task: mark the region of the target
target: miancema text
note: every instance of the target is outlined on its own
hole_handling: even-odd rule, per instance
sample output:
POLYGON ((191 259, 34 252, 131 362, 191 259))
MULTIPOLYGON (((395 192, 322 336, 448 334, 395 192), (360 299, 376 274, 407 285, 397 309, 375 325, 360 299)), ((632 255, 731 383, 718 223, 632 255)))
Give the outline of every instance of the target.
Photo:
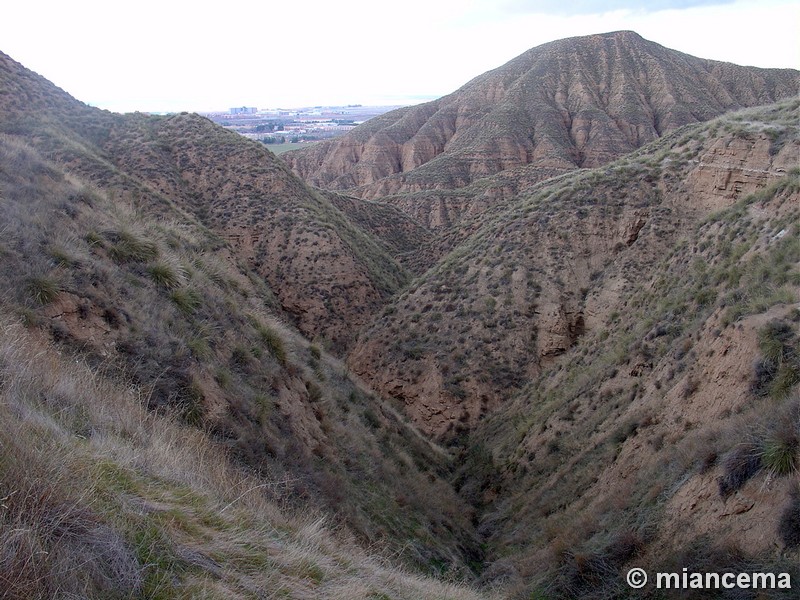
POLYGON ((682 573, 656 573, 656 587, 661 589, 791 589, 791 576, 787 573, 711 573, 689 572, 685 567, 682 573))

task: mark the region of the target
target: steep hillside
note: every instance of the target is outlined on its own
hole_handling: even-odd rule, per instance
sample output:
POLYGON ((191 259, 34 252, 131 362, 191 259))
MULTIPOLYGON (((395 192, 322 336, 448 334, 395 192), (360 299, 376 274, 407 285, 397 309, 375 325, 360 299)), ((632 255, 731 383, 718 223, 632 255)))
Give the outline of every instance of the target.
POLYGON ((800 134, 800 102, 796 101, 740 112, 682 129, 607 167, 556 179, 489 213, 486 222, 398 298, 362 336, 348 362, 386 396, 398 397, 419 426, 463 449, 455 487, 477 508, 487 545, 486 583, 504 581, 513 597, 602 598, 627 596, 624 574, 632 566, 679 572, 685 566, 701 571, 787 570, 797 578, 800 421, 797 388, 800 378, 800 134))
MULTIPOLYGON (((622 32, 556 42, 534 49, 439 101, 382 116, 333 144, 290 157, 294 168, 332 190, 311 188, 266 150, 195 115, 116 115, 87 107, 0 54, 0 412, 7 427, 0 431, 0 598, 480 598, 631 598, 623 575, 633 565, 661 571, 786 571, 800 578, 800 99, 717 115, 729 109, 797 93, 798 72, 739 67, 688 57, 622 32), (425 578, 478 582, 482 590, 425 578), (322 171, 303 172, 317 159, 322 171)), ((651 587, 635 597, 660 598, 651 587)))
MULTIPOLYGON (((252 227, 297 237, 300 247, 316 235, 340 250, 340 256, 320 251, 298 277, 316 267, 320 273, 318 285, 301 293, 323 303, 326 284, 347 299, 351 293, 342 277, 328 283, 331 262, 353 268, 365 287, 378 288, 378 267, 403 273, 390 255, 393 247, 366 234, 321 195, 308 189, 255 144, 244 143, 191 114, 165 118, 111 115, 87 109, 31 75, 43 95, 53 94, 55 112, 23 103, 24 116, 6 96, 0 118, 0 253, 1 307, 68 357, 140 389, 148 408, 206 430, 237 464, 272 481, 282 481, 282 501, 330 514, 362 544, 376 543, 405 563, 430 572, 468 573, 467 564, 481 559, 470 519, 472 512, 450 488, 451 457, 409 425, 396 408, 350 378, 346 368, 320 345, 302 337, 290 324, 283 286, 299 294, 298 281, 265 282, 240 246, 224 239, 224 207, 205 206, 218 196, 227 200, 232 213, 247 212, 252 227), (264 160, 239 176, 232 167, 241 156, 264 160), (59 110, 59 99, 78 116, 59 110), (218 189, 207 182, 222 173, 218 189), (206 156, 203 148, 218 148, 206 156), (228 160, 214 158, 221 151, 228 160)), ((78 413, 76 436, 93 437, 93 425, 78 413)), ((397 210, 387 209, 370 226, 395 217, 397 210)), ((369 306, 351 298, 354 315, 369 306)), ((67 398, 52 397, 53 411, 67 398)), ((282 264, 278 257, 269 268, 271 274, 282 264)), ((12 67, 3 76, 16 82, 12 67)), ((392 242, 403 247, 402 234, 392 242)))
MULTIPOLYGON (((364 324, 407 279, 407 273, 395 260, 389 247, 359 228, 324 195, 306 186, 260 144, 251 142, 196 115, 178 115, 164 119, 148 117, 127 117, 114 127, 103 147, 118 168, 147 182, 199 218, 209 228, 231 244, 234 253, 253 272, 264 278, 275 292, 281 307, 292 316, 300 331, 310 338, 318 337, 340 352, 348 345, 353 330, 364 324)), ((396 211, 387 218, 403 218, 396 211)))
MULTIPOLYGON (((489 175, 526 164, 535 167, 528 173, 538 181, 582 167, 590 168, 605 164, 681 126, 707 120, 732 109, 765 104, 798 94, 800 75, 797 71, 743 67, 691 57, 645 40, 632 32, 618 32, 556 41, 532 49, 499 68, 478 77, 455 92, 436 101, 395 111, 360 126, 346 136, 283 155, 294 171, 313 184, 328 189, 345 189, 364 198, 377 198, 426 190, 450 190, 489 175)), ((436 202, 421 216, 416 206, 412 211, 424 224, 447 225, 436 202)), ((432 196, 447 207, 448 194, 432 196)), ((462 207, 448 208, 449 212, 460 212, 462 207)))
POLYGON ((475 232, 402 293, 361 336, 348 361, 353 370, 386 395, 400 399, 419 426, 436 436, 474 423, 555 358, 567 350, 586 332, 597 328, 609 313, 624 311, 628 291, 704 217, 777 180, 798 164, 797 109, 795 101, 765 112, 744 113, 675 133, 641 152, 601 169, 564 177, 507 203, 506 207, 487 213, 475 232))
POLYGON ((380 597, 402 600, 491 598, 461 585, 438 582, 391 566, 387 559, 369 553, 332 518, 307 506, 298 511, 289 493, 294 480, 250 472, 233 463, 223 447, 198 430, 145 410, 146 390, 117 382, 53 346, 35 330, 21 326, 0 309, 0 483, 2 506, 0 520, 0 597, 6 600, 69 598, 136 599, 207 598, 234 599, 276 597, 312 599, 368 600, 380 597))
MULTIPOLYGON (((618 311, 607 313, 564 354, 475 430, 465 446, 472 449, 463 469, 462 492, 483 507, 481 532, 488 537, 491 568, 484 577, 515 580, 518 594, 539 590, 554 598, 606 598, 629 593, 623 577, 632 565, 654 571, 753 572, 790 573, 794 589, 800 572, 800 303, 800 171, 792 174, 700 221, 658 264, 621 295, 618 311)), ((797 589, 765 592, 765 597, 793 598, 797 589)), ((675 597, 713 597, 686 590, 675 597)))
MULTIPOLYGON (((25 136, 27 141, 70 170, 98 185, 108 186, 143 210, 173 215, 176 209, 197 219, 231 246, 235 256, 253 272, 266 280, 275 292, 279 304, 306 336, 316 338, 340 352, 349 345, 353 331, 365 323, 408 278, 408 272, 394 259, 399 250, 358 227, 326 196, 302 183, 263 146, 226 131, 200 116, 186 114, 158 117, 139 114, 115 115, 86 107, 5 56, 0 56, 0 81, 9 92, 0 97, 0 131, 25 136)), ((397 210, 388 207, 381 212, 385 229, 396 231, 419 229, 397 210)), ((358 211, 346 201, 342 206, 358 211)))

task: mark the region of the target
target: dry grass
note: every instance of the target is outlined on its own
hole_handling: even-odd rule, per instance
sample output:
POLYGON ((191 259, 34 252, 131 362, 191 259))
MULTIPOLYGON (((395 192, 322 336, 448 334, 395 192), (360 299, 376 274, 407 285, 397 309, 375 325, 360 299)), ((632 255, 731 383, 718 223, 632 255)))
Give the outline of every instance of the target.
POLYGON ((483 596, 463 586, 439 582, 394 569, 387 560, 366 554, 345 532, 332 530, 324 518, 312 511, 301 515, 282 505, 282 482, 263 479, 234 468, 225 451, 202 432, 148 411, 142 390, 118 384, 85 365, 63 356, 23 327, 4 317, 0 325, 0 405, 4 426, 0 436, 0 577, 3 598, 45 598, 74 595, 102 598, 244 597, 361 598, 478 598, 483 596))

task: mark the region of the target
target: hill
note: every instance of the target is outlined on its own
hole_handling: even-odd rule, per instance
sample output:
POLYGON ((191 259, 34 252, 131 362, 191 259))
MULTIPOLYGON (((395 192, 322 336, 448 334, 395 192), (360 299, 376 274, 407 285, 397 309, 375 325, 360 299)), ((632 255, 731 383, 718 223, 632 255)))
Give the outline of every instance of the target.
POLYGON ((794 70, 760 69, 700 59, 651 43, 634 33, 625 31, 555 41, 532 49, 500 67, 477 77, 452 94, 431 102, 394 111, 365 123, 342 137, 282 156, 296 173, 315 186, 345 191, 363 198, 391 198, 421 222, 433 226, 447 226, 464 208, 449 206, 448 194, 430 194, 424 211, 401 195, 426 190, 451 190, 495 173, 529 164, 528 176, 535 182, 580 168, 590 168, 605 164, 683 125, 704 121, 734 109, 765 104, 796 95, 800 84, 800 73, 794 70))
POLYGON ((797 573, 798 400, 796 387, 800 379, 800 244, 800 101, 727 114, 707 123, 685 127, 609 165, 551 180, 484 214, 459 244, 394 300, 362 335, 347 362, 384 396, 398 398, 419 427, 462 452, 456 489, 476 507, 489 556, 483 581, 512 581, 513 597, 604 598, 627 594, 623 573, 632 565, 658 570, 748 571, 767 564, 772 571, 797 573))
MULTIPOLYGON (((154 213, 174 208, 197 219, 222 240, 230 244, 235 257, 274 288, 279 305, 303 333, 340 351, 348 346, 353 327, 363 324, 395 290, 407 281, 409 274, 395 259, 398 250, 375 236, 364 232, 325 196, 298 180, 266 149, 195 115, 185 114, 157 117, 139 114, 116 115, 87 107, 6 57, 2 57, 0 76, 7 93, 0 97, 1 131, 26 138, 36 148, 97 185, 111 186, 141 209, 154 213), (143 193, 139 187, 146 186, 150 193, 143 193)), ((418 230, 401 212, 388 206, 383 208, 380 216, 388 231, 418 230)))
POLYGON ((745 113, 675 133, 607 167, 557 178, 463 225, 463 241, 453 241, 455 248, 403 291, 362 336, 348 359, 351 367, 384 393, 401 398, 420 425, 437 434, 461 421, 470 424, 493 407, 503 392, 515 387, 567 350, 609 312, 624 310, 625 293, 706 216, 781 179, 796 167, 798 155, 796 106, 792 102, 773 111, 745 113))
MULTIPOLYGON (((797 82, 797 72, 748 69, 679 55, 625 32, 554 42, 464 86, 484 100, 436 159, 354 189, 368 196, 386 182, 419 176, 424 185, 372 200, 311 187, 265 149, 196 115, 116 115, 89 107, 0 54, 0 412, 8 426, 0 433, 0 598, 178 598, 182 597, 409 598, 630 598, 624 575, 632 565, 660 571, 797 572, 800 543, 800 99, 717 114, 731 107, 772 98, 797 82), (491 152, 542 140, 538 159, 492 163, 491 152), (537 121, 540 109, 504 114, 528 92, 555 111, 537 121), (573 137, 564 147, 554 144, 565 128, 573 137)), ((459 92, 443 100, 383 117, 356 132, 375 131, 455 100, 459 92)), ((410 130, 438 135, 432 114, 410 130)))
MULTIPOLYGON (((303 337, 293 324, 312 329, 315 321, 299 319, 318 305, 330 314, 318 321, 327 326, 352 311, 351 327, 402 280, 405 272, 392 255, 408 244, 397 210, 379 205, 369 219, 344 199, 339 210, 326 195, 308 188, 261 146, 226 132, 196 115, 115 115, 88 107, 1 55, 0 133, 0 262, 3 410, 12 426, 3 436, 2 596, 10 598, 43 598, 75 593, 98 597, 172 597, 188 593, 231 597, 265 593, 279 582, 303 597, 330 597, 337 585, 328 576, 346 555, 382 570, 358 549, 376 543, 397 562, 430 573, 465 573, 482 554, 470 520, 471 510, 448 485, 452 457, 421 434, 391 405, 354 380, 322 344, 324 335, 340 344, 336 326, 320 331, 317 344, 303 337), (386 232, 386 242, 362 229, 342 211, 351 209, 370 230, 386 232), (292 515, 336 516, 329 528, 292 515), (294 534, 299 553, 295 561, 281 551, 294 534), (334 528, 342 530, 341 544, 323 542, 334 528), (241 500, 253 507, 227 520, 241 500), (311 304, 294 313, 293 294, 311 304), (52 553, 52 561, 31 561, 39 553, 52 553), (245 223, 250 243, 235 237, 245 223), (270 565, 275 568, 254 576, 253 569, 270 565), (353 268, 348 280, 340 270, 353 268)), ((386 592, 415 596, 430 583, 430 594, 452 593, 421 578, 418 583, 362 585, 360 597, 386 592)), ((385 578, 406 576, 386 566, 385 578)))

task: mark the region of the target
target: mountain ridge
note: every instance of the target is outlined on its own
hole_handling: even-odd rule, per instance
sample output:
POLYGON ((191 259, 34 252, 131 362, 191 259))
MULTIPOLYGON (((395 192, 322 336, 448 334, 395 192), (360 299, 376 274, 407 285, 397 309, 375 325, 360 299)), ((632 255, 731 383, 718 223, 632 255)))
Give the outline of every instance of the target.
MULTIPOLYGON (((392 197, 417 191, 460 188, 483 177, 524 165, 534 165, 538 181, 581 167, 599 166, 683 125, 708 119, 728 110, 769 103, 797 93, 800 88, 800 72, 788 69, 761 69, 696 58, 647 41, 635 33, 626 31, 554 41, 531 49, 502 66, 477 77, 454 92, 435 101, 389 113, 339 138, 283 155, 283 159, 302 177, 318 187, 344 190, 364 198, 392 197)), ((420 221, 440 225, 436 219, 424 218, 420 221)))

